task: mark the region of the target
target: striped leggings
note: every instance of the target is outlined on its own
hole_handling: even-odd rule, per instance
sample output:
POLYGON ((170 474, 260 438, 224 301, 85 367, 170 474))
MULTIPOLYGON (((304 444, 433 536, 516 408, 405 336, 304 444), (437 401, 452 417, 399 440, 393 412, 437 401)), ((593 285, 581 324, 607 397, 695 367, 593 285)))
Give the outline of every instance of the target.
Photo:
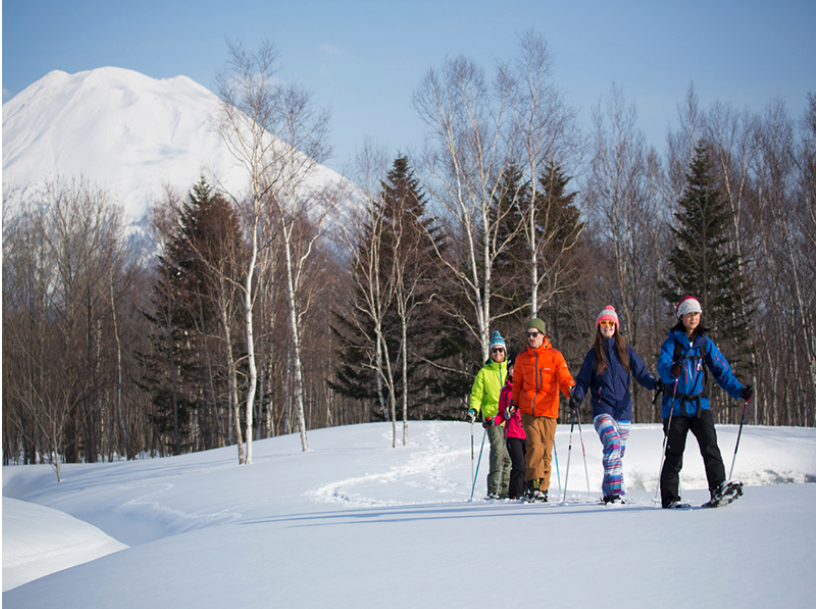
POLYGON ((625 445, 630 431, 630 421, 618 421, 608 414, 601 414, 594 418, 593 423, 603 445, 603 458, 604 474, 602 488, 604 496, 617 495, 624 496, 623 482, 622 461, 625 453, 625 445))

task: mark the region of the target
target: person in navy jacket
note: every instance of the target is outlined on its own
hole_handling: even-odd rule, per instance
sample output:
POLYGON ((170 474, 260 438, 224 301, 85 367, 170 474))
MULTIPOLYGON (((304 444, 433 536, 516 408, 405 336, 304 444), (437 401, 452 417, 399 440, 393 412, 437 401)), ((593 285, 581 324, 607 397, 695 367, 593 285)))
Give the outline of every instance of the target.
POLYGON ((576 383, 569 404, 572 409, 579 407, 588 389, 590 389, 593 423, 603 445, 604 478, 602 486, 604 503, 623 503, 624 490, 623 485, 622 463, 632 418, 632 406, 629 388, 631 375, 647 390, 663 389, 663 383, 649 373, 640 357, 626 341, 620 331, 617 313, 612 306, 607 306, 597 318, 594 346, 586 355, 581 370, 575 379, 576 383))
POLYGON ((704 462, 709 491, 713 502, 721 496, 725 479, 725 470, 718 444, 706 386, 707 369, 723 390, 735 399, 750 399, 753 395, 752 385, 743 386, 734 375, 726 359, 706 333, 708 329, 701 324, 702 307, 694 296, 687 296, 680 300, 676 308, 677 323, 662 346, 657 366, 660 377, 667 384, 662 403, 663 432, 667 434, 665 459, 660 478, 662 508, 668 508, 680 506, 679 475, 682 468, 684 450, 688 431, 692 432, 697 439, 704 462))

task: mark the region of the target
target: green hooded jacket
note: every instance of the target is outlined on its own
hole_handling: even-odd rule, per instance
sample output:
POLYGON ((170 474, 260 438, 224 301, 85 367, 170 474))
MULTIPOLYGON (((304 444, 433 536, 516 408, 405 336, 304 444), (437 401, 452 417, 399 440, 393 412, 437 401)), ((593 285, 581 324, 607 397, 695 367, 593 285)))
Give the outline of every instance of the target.
POLYGON ((501 390, 507 378, 507 362, 497 363, 490 359, 488 364, 482 367, 477 374, 472 387, 469 408, 474 409, 482 414, 482 418, 495 416, 498 412, 498 404, 501 390))

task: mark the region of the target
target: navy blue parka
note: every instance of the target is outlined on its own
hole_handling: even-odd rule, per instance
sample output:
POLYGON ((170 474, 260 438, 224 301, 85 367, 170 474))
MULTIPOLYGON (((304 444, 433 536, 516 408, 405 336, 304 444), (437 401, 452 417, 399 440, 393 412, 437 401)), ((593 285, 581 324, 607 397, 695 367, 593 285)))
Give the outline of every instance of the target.
POLYGON ((614 337, 602 341, 607 364, 599 375, 596 371, 594 348, 587 353, 581 369, 575 380, 576 384, 573 395, 582 401, 588 388, 591 394, 592 419, 601 414, 609 414, 617 421, 631 421, 632 415, 631 397, 629 392, 630 374, 646 389, 653 390, 657 379, 649 373, 644 363, 631 346, 627 344, 630 372, 626 371, 618 355, 614 337))

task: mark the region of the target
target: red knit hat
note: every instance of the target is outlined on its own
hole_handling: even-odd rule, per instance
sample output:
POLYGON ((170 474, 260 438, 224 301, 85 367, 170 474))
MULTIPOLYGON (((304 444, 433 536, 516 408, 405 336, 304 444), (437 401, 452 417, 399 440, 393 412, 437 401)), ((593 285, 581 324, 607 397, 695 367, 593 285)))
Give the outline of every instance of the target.
POLYGON ((619 327, 619 322, 617 314, 614 308, 609 304, 599 315, 596 320, 596 330, 599 326, 601 321, 606 320, 610 320, 614 322, 619 327))
POLYGON ((676 316, 679 320, 682 315, 693 312, 702 313, 702 309, 698 300, 693 296, 686 296, 679 301, 676 308, 676 316))

